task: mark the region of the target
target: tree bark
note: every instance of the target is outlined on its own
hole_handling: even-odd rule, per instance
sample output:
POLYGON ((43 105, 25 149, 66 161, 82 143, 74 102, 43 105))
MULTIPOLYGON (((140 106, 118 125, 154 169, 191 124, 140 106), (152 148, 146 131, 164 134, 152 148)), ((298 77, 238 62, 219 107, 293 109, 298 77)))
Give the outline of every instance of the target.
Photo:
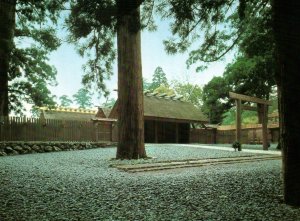
POLYGON ((9 103, 8 98, 8 76, 10 59, 13 47, 13 43, 15 24, 15 16, 16 0, 0 0, 0 116, 7 117, 9 113, 9 109, 8 107, 9 103))
POLYGON ((300 0, 294 0, 287 1, 283 0, 273 0, 274 23, 275 37, 278 52, 280 68, 279 69, 277 78, 279 81, 279 90, 281 94, 280 103, 281 118, 280 123, 282 127, 280 132, 283 158, 283 168, 284 196, 285 202, 290 205, 300 206, 300 141, 299 137, 300 131, 300 121, 299 106, 300 88, 299 84, 300 78, 300 58, 299 54, 300 50, 300 0))
POLYGON ((117 1, 118 13, 118 27, 117 31, 118 53, 118 129, 119 127, 117 154, 117 159, 132 159, 145 158, 146 156, 144 141, 144 116, 143 93, 142 75, 141 54, 140 14, 139 11, 139 6, 136 1, 128 1, 121 0, 117 1))

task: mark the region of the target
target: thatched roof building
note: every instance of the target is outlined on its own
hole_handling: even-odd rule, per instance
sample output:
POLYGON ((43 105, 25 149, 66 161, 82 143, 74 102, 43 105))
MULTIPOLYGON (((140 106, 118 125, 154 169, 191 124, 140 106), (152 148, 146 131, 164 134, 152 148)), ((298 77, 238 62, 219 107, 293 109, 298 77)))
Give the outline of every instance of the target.
MULTIPOLYGON (((189 103, 190 102, 183 101, 181 97, 172 96, 168 96, 151 93, 146 93, 144 96, 144 116, 145 120, 155 120, 166 121, 179 122, 200 123, 204 123, 208 122, 207 117, 202 113, 200 109, 196 108, 193 104, 189 103)), ((117 101, 110 113, 109 118, 117 119, 117 101)))
MULTIPOLYGON (((182 97, 172 96, 166 96, 165 94, 149 93, 144 93, 144 108, 145 130, 145 142, 154 143, 189 143, 190 125, 192 123, 204 123, 208 122, 207 117, 197 108, 192 104, 188 102, 182 100, 182 97)), ((109 116, 110 119, 117 119, 118 102, 116 102, 109 116)))
POLYGON ((92 118, 94 118, 97 112, 96 110, 92 110, 76 108, 60 107, 55 108, 51 109, 46 107, 42 107, 40 108, 41 112, 40 117, 42 119, 51 119, 60 120, 79 121, 91 121, 92 118))

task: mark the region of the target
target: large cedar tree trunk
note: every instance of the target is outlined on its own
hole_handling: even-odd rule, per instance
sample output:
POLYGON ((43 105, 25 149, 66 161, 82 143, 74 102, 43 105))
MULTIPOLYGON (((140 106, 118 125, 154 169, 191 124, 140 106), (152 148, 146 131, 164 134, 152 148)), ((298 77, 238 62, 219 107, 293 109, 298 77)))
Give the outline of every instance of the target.
POLYGON ((279 82, 280 99, 281 123, 281 141, 283 157, 283 170, 284 192, 284 198, 286 203, 291 205, 300 206, 300 137, 300 116, 299 112, 300 100, 300 88, 299 84, 300 80, 300 0, 292 0, 288 1, 284 0, 273 0, 274 18, 274 23, 275 37, 277 46, 280 65, 277 78, 279 82))
POLYGON ((118 28, 117 32, 118 50, 118 125, 119 131, 118 136, 117 159, 132 159, 145 158, 146 154, 144 144, 144 111, 143 98, 142 77, 141 54, 140 18, 139 10, 139 6, 136 1, 130 1, 121 0, 117 1, 118 11, 118 28))
POLYGON ((0 116, 8 116, 9 112, 8 107, 8 75, 10 59, 11 54, 13 46, 13 41, 15 25, 15 14, 16 0, 0 0, 0 116))

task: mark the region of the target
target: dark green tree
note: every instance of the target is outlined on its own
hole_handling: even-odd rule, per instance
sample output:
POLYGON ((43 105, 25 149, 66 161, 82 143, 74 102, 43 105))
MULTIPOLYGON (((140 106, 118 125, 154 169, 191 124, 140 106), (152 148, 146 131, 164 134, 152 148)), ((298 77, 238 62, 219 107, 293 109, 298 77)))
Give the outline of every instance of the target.
POLYGON ((50 84, 55 85, 56 69, 48 64, 48 53, 56 49, 60 45, 60 41, 56 36, 53 24, 56 24, 59 13, 64 7, 64 0, 56 1, 46 0, 38 1, 28 0, 30 1, 21 0, 17 1, 13 0, 1 0, 0 3, 0 92, 0 115, 7 116, 9 111, 22 112, 23 101, 37 106, 54 105, 53 97, 47 87, 50 84))
POLYGON ((59 97, 60 102, 60 106, 65 107, 71 107, 69 106, 73 103, 72 99, 70 99, 67 95, 63 95, 59 97))
POLYGON ((152 8, 152 1, 148 0, 119 0, 115 1, 107 0, 99 1, 78 0, 71 3, 71 13, 67 21, 68 27, 71 33, 70 37, 70 41, 77 44, 79 53, 88 57, 89 59, 85 67, 85 74, 83 78, 83 83, 89 87, 95 83, 97 88, 107 92, 104 82, 112 73, 112 65, 116 55, 115 44, 114 39, 117 34, 118 72, 118 129, 119 127, 118 139, 117 158, 126 159, 134 159, 146 157, 144 142, 143 101, 143 88, 142 81, 140 29, 146 24, 150 24, 150 27, 154 27, 151 22, 152 18, 152 14, 147 14, 148 10, 145 13, 149 19, 146 21, 143 16, 140 20, 140 5, 144 2, 142 9, 152 8))
POLYGON ((154 72, 151 84, 149 87, 149 90, 153 91, 157 88, 162 85, 164 85, 168 87, 169 86, 166 75, 162 68, 161 67, 157 67, 154 72))
MULTIPOLYGON (((293 205, 300 206, 300 172, 299 174, 300 161, 299 136, 300 130, 297 122, 300 122, 297 105, 300 94, 298 82, 300 70, 300 59, 299 54, 300 48, 300 21, 299 17, 300 7, 300 2, 296 0, 289 1, 279 0, 232 0, 212 1, 208 0, 198 1, 187 1, 173 0, 169 2, 160 1, 159 8, 160 13, 164 16, 174 18, 174 22, 171 24, 172 34, 176 37, 165 42, 167 51, 173 53, 184 51, 191 45, 192 41, 199 38, 199 34, 202 29, 204 31, 203 42, 198 49, 192 51, 186 64, 190 65, 200 61, 211 62, 221 59, 225 54, 237 45, 245 33, 247 33, 250 22, 248 21, 257 16, 265 17, 264 13, 270 8, 273 16, 274 38, 275 36, 277 58, 276 63, 275 77, 278 88, 279 107, 281 132, 281 144, 283 152, 283 160, 284 196, 286 203, 293 205)), ((274 76, 270 72, 270 79, 274 76)))
MULTIPOLYGON (((265 99, 269 99, 270 94, 275 83, 275 68, 276 64, 274 59, 275 55, 275 44, 272 29, 272 19, 270 7, 266 7, 258 16, 253 16, 250 20, 248 18, 247 29, 240 38, 236 45, 238 51, 237 56, 232 63, 228 64, 223 75, 224 81, 227 86, 227 90, 234 91, 240 93, 265 99)), ((210 114, 217 116, 217 121, 213 120, 216 122, 221 120, 223 114, 228 111, 228 108, 231 108, 230 99, 228 104, 223 103, 221 104, 218 100, 223 99, 215 96, 211 96, 208 100, 205 98, 204 106, 209 113, 215 112, 209 109, 210 107, 219 112, 216 114, 210 114), (224 107, 220 109, 220 105, 224 107), (214 102, 213 99, 217 99, 214 102)), ((208 92, 206 90, 204 94, 208 92)))
POLYGON ((210 82, 203 87, 203 91, 202 95, 203 103, 202 109, 203 111, 209 118, 210 123, 217 124, 222 122, 224 116, 222 115, 233 105, 229 102, 228 95, 230 89, 226 81, 223 77, 214 77, 210 82))
POLYGON ((74 101, 79 107, 80 108, 84 108, 84 109, 92 107, 92 96, 90 92, 86 89, 84 88, 80 88, 73 96, 74 101))

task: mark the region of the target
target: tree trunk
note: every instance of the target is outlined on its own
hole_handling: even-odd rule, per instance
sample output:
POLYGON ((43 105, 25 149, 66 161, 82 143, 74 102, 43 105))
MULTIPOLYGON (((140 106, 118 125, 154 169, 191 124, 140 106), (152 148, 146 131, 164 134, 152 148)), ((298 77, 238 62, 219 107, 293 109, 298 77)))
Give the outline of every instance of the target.
POLYGON ((117 159, 132 159, 145 158, 146 154, 144 144, 144 114, 142 77, 141 54, 140 20, 139 6, 138 6, 136 1, 128 1, 120 0, 117 1, 118 11, 118 28, 117 32, 118 50, 118 125, 119 131, 118 136, 117 159))
POLYGON ((300 131, 300 121, 299 106, 300 88, 299 84, 300 74, 300 58, 299 54, 300 48, 300 0, 294 0, 289 1, 281 0, 274 0, 273 3, 275 36, 280 64, 280 69, 277 77, 279 80, 279 88, 281 95, 280 103, 281 119, 281 141, 283 157, 283 170, 284 192, 285 203, 296 206, 300 206, 300 141, 299 137, 300 131))
POLYGON ((0 0, 0 116, 8 116, 9 112, 8 105, 8 78, 9 66, 11 54, 13 47, 13 43, 15 24, 15 16, 16 0, 0 0))

